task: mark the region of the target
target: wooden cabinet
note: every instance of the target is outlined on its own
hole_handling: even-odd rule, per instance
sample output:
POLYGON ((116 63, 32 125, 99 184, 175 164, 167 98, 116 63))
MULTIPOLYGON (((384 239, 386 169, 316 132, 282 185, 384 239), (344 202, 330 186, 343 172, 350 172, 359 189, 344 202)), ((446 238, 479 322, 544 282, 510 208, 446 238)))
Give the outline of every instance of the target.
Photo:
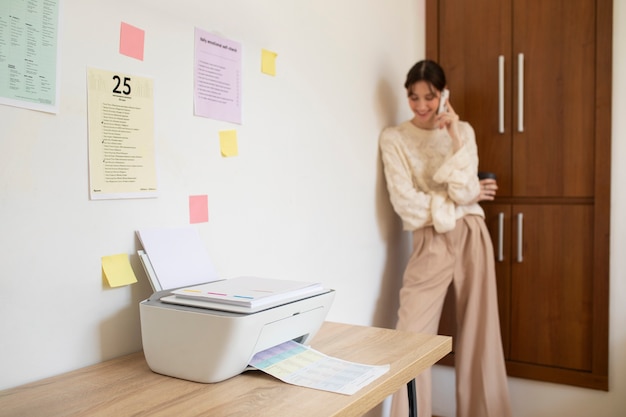
MULTIPOLYGON (((612 0, 427 0, 427 56, 438 61, 446 71, 451 102, 461 119, 469 121, 476 131, 480 162, 479 170, 496 172, 499 186, 497 201, 483 204, 494 245, 503 344, 509 375, 608 390, 608 295, 609 237, 611 46, 612 0)), ((453 311, 447 306, 441 324, 443 333, 454 334, 453 311)))

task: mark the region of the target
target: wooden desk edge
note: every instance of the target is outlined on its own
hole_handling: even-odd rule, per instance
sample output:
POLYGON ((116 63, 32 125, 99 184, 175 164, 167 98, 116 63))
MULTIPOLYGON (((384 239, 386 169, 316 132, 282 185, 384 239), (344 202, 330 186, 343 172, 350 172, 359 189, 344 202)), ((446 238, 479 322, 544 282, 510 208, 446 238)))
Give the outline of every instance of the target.
MULTIPOLYGON (((404 354, 394 364, 387 375, 373 382, 352 396, 331 415, 336 417, 361 416, 379 404, 387 397, 405 386, 409 381, 450 352, 452 347, 451 338, 444 336, 429 336, 425 344, 426 353, 418 357, 410 357, 404 354)), ((64 381, 77 381, 95 372, 100 373, 111 368, 138 369, 147 369, 143 352, 139 351, 100 363, 5 390, 0 391, 0 406, 4 406, 19 413, 33 411, 48 407, 42 403, 37 405, 33 402, 34 396, 40 397, 35 393, 44 391, 49 394, 63 387, 64 381)), ((378 333, 382 334, 397 335, 396 331, 365 326, 357 326, 338 323, 326 322, 323 327, 327 330, 321 332, 322 338, 334 335, 332 331, 341 331, 349 329, 368 334, 378 333)), ((82 388, 77 387, 72 387, 71 391, 77 395, 82 388)), ((100 391, 96 386, 90 388, 100 391)), ((320 346, 320 350, 324 351, 324 347, 320 346)), ((410 337, 419 335, 411 334, 410 337)))
POLYGON ((448 336, 419 334, 369 326, 347 325, 343 323, 326 322, 324 337, 335 332, 341 332, 349 328, 369 332, 377 331, 395 335, 404 333, 407 338, 414 339, 406 343, 413 345, 417 343, 415 339, 426 338, 424 343, 419 342, 421 348, 425 348, 427 353, 419 357, 415 357, 407 362, 402 358, 402 363, 398 363, 390 369, 389 374, 365 387, 352 396, 352 401, 331 417, 357 417, 364 414, 379 404, 390 395, 400 390, 406 389, 407 383, 452 351, 452 338, 448 336))
POLYGON ((432 366, 449 353, 452 351, 452 338, 447 336, 438 336, 433 341, 437 345, 428 354, 414 360, 411 364, 404 368, 394 376, 380 384, 381 388, 377 388, 379 392, 372 392, 366 388, 363 394, 364 400, 356 404, 358 406, 355 410, 345 414, 337 414, 336 417, 361 416, 379 404, 389 396, 395 393, 399 390, 406 389, 406 385, 413 379, 421 373, 432 366))

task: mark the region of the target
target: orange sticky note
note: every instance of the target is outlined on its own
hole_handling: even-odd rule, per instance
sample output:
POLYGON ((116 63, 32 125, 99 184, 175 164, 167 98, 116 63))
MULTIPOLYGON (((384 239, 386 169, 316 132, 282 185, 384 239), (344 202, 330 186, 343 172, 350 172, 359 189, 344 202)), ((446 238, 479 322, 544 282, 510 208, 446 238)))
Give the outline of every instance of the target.
POLYGON ((190 223, 193 224, 197 223, 208 222, 208 195, 193 195, 189 197, 189 209, 190 223))
POLYGON ((122 21, 120 29, 120 44, 119 51, 121 54, 129 56, 143 61, 144 53, 144 42, 145 34, 143 30, 123 22, 122 21))

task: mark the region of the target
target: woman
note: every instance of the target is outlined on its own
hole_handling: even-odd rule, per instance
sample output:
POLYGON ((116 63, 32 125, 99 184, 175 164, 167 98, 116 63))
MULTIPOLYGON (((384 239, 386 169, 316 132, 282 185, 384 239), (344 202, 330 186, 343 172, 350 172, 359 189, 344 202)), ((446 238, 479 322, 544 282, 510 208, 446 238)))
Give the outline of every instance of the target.
MULTIPOLYGON (((511 416, 506 374, 499 327, 493 249, 479 201, 495 199, 497 184, 495 179, 478 180, 478 158, 474 132, 469 124, 461 121, 448 101, 442 113, 437 111, 446 82, 444 71, 435 61, 425 60, 417 63, 408 72, 405 86, 413 118, 397 126, 384 129, 379 138, 388 190, 393 207, 402 220, 404 229, 412 232, 413 250, 403 277, 396 329, 406 331, 436 334, 445 296, 450 284, 455 287, 457 334, 455 343, 457 417, 507 417, 511 416)), ((416 378, 418 417, 432 416, 431 374, 429 369, 416 378)), ((408 417, 407 393, 403 390, 393 396, 392 417, 408 417)))

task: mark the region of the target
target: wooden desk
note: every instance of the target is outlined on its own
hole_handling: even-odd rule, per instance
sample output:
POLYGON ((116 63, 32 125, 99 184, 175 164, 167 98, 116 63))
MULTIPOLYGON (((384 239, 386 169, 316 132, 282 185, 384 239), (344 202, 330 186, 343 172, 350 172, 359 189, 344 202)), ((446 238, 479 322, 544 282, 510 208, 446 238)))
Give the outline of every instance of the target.
POLYGON ((121 417, 126 416, 175 417, 192 416, 257 416, 280 417, 361 416, 399 389, 406 389, 406 383, 451 351, 451 337, 423 335, 385 329, 325 322, 311 344, 313 348, 337 358, 374 365, 390 364, 390 371, 355 394, 350 396, 305 388, 284 383, 259 371, 250 371, 217 384, 202 384, 155 374, 149 368, 141 351, 95 365, 0 392, 0 414, 14 417, 57 416, 121 417))

